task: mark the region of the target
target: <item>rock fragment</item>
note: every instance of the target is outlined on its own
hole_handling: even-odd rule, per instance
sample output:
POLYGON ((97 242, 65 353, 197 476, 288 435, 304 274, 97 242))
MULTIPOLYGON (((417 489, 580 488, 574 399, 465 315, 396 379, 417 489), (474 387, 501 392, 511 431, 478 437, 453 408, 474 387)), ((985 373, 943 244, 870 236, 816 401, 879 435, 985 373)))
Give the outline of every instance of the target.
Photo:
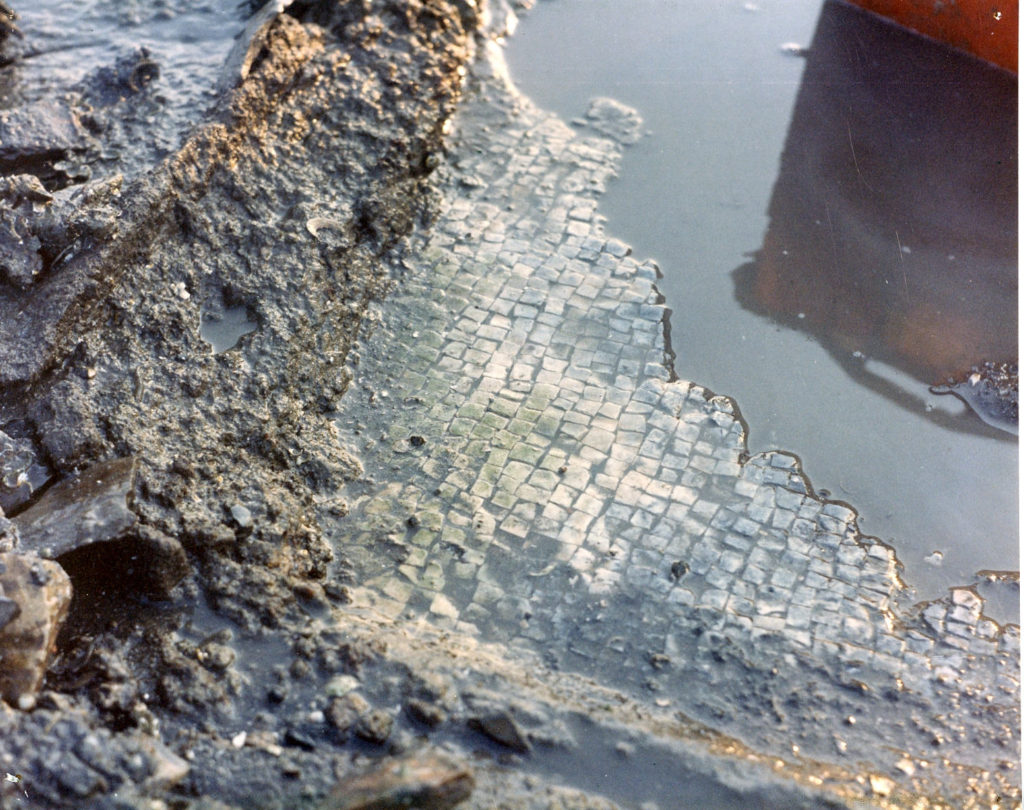
POLYGON ((0 430, 0 508, 9 511, 29 498, 34 490, 48 478, 48 470, 37 460, 31 440, 12 436, 0 430))
POLYGON ((12 705, 26 710, 34 706, 36 696, 41 686, 57 635, 66 616, 72 593, 69 577, 58 564, 32 555, 5 553, 0 555, 0 639, 0 697, 12 705))
POLYGON ((470 718, 468 722, 469 726, 483 734, 492 740, 518 753, 528 753, 531 749, 529 743, 515 722, 508 713, 501 711, 495 711, 470 718))
POLYGON ((74 180, 57 164, 77 153, 83 153, 89 145, 89 140, 76 115, 68 106, 54 101, 41 101, 36 103, 0 113, 0 170, 4 173, 27 173, 35 175, 49 188, 62 188, 74 180))
POLYGON ((79 476, 57 483, 36 503, 17 517, 22 549, 34 552, 47 559, 54 559, 86 547, 95 547, 96 553, 109 553, 112 576, 127 574, 137 578, 142 590, 157 595, 166 596, 188 570, 185 554, 179 542, 148 526, 140 526, 128 503, 134 488, 137 463, 133 457, 98 463, 79 476))
POLYGON ((35 504, 16 518, 24 548, 53 559, 73 549, 92 543, 118 539, 135 526, 137 518, 128 507, 127 500, 132 490, 136 466, 135 459, 127 458, 97 464, 76 478, 70 478, 55 485, 35 504))
POLYGON ((361 775, 342 782, 320 806, 318 810, 387 810, 414 807, 424 810, 444 810, 458 805, 471 795, 474 785, 472 773, 465 765, 438 754, 420 752, 409 756, 389 760, 377 765, 361 775))

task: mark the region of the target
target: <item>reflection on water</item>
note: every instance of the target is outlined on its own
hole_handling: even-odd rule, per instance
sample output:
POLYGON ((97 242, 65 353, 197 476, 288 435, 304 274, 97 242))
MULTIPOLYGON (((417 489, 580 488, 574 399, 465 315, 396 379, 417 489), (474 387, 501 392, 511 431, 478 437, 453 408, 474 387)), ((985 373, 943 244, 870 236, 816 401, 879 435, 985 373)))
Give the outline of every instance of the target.
MULTIPOLYGON (((780 166, 798 93, 823 95, 829 88, 801 88, 806 60, 782 51, 782 43, 811 44, 822 9, 821 0, 721 0, 559 0, 539 4, 523 21, 507 47, 511 73, 518 86, 537 103, 571 121, 585 112, 590 97, 611 96, 640 110, 650 135, 626 150, 620 175, 599 203, 609 233, 631 244, 637 256, 657 259, 665 276, 657 284, 671 310, 671 334, 677 374, 737 399, 748 426, 751 452, 781 448, 798 454, 813 484, 856 506, 862 530, 893 544, 920 599, 942 595, 949 586, 974 582, 978 569, 1017 569, 1017 445, 1009 435, 983 424, 954 396, 935 396, 927 387, 984 360, 1008 361, 1017 356, 969 353, 933 370, 914 348, 905 363, 883 344, 924 346, 935 333, 915 339, 906 324, 925 322, 907 306, 902 329, 873 325, 879 339, 824 347, 825 338, 804 328, 797 308, 783 323, 741 307, 735 296, 734 272, 755 249, 770 253, 767 212, 779 181, 780 166)), ((971 335, 958 313, 982 310, 992 322, 1010 301, 974 297, 987 272, 1004 273, 1005 245, 1016 237, 999 226, 1016 215, 998 210, 985 221, 986 202, 969 198, 951 213, 941 215, 940 189, 958 184, 942 176, 958 169, 941 160, 907 175, 909 143, 889 156, 861 130, 866 123, 841 118, 871 90, 862 83, 838 98, 831 125, 846 155, 819 148, 819 156, 852 165, 851 140, 857 157, 852 179, 892 196, 893 231, 869 255, 858 285, 877 275, 878 295, 895 285, 894 301, 943 308, 939 335, 971 335), (940 234, 944 216, 950 231, 973 235, 929 264, 929 225, 940 234), (969 279, 959 292, 927 275, 948 262, 969 279), (917 269, 903 281, 908 262, 917 269)), ((950 110, 962 118, 997 121, 1014 114, 991 109, 995 98, 978 98, 979 84, 964 73, 962 58, 946 51, 952 70, 934 58, 912 84, 910 65, 890 66, 879 103, 903 98, 905 107, 887 111, 907 123, 895 146, 914 137, 935 155, 965 154, 961 133, 915 127, 927 97, 951 95, 950 110)), ((819 167, 846 184, 813 218, 823 222, 830 270, 833 255, 827 222, 846 228, 842 239, 856 243, 856 224, 869 191, 826 163, 819 167), (842 199, 846 218, 837 224, 842 199)), ((863 40, 840 46, 862 74, 880 59, 863 40)), ((988 177, 973 181, 964 169, 960 186, 990 194, 988 177)))
POLYGON ((944 426, 990 433, 986 425, 968 413, 959 419, 920 406, 929 385, 970 378, 972 367, 987 361, 1017 362, 1017 300, 1016 81, 1013 75, 909 33, 845 4, 826 2, 809 53, 769 209, 770 222, 760 252, 734 273, 737 297, 745 307, 814 336, 856 380, 944 426), (920 382, 915 391, 905 391, 866 367, 868 357, 905 372, 920 382))

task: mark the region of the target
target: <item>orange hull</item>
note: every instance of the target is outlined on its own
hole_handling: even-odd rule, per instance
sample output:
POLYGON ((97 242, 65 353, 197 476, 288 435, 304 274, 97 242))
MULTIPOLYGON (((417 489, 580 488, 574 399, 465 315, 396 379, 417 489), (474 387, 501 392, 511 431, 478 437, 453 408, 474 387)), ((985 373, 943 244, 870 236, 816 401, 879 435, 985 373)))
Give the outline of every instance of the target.
POLYGON ((904 26, 977 56, 1015 73, 1018 69, 1018 0, 849 0, 854 4, 888 18, 904 26))

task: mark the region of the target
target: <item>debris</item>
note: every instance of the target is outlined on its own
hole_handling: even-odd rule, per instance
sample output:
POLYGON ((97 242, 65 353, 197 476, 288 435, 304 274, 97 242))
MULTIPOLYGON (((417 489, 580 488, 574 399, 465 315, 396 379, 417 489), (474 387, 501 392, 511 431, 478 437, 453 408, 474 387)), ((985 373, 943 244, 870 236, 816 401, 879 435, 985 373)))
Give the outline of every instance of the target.
POLYGON ((70 580, 58 563, 41 559, 33 554, 0 553, 0 612, 5 615, 0 617, 0 696, 13 706, 26 710, 34 706, 60 628, 66 616, 72 593, 70 580))
POLYGON ((96 464, 77 477, 60 482, 47 491, 40 500, 15 518, 23 550, 32 551, 47 559, 55 559, 87 547, 96 553, 109 556, 111 579, 126 574, 136 578, 140 591, 165 598, 188 571, 187 559, 179 542, 151 527, 137 525, 137 517, 127 503, 134 489, 137 461, 132 457, 96 464))
POLYGON ((342 781, 317 810, 396 810, 413 807, 423 810, 443 810, 456 806, 471 795, 474 785, 474 779, 468 767, 456 761, 438 754, 418 752, 409 756, 387 760, 373 767, 364 774, 342 781))
POLYGON ((35 504, 16 518, 24 549, 33 551, 46 558, 53 559, 73 550, 92 543, 105 542, 121 538, 136 525, 137 517, 129 508, 127 500, 132 491, 136 467, 136 459, 126 458, 98 464, 78 476, 64 480, 55 485, 35 504))
POLYGON ((47 188, 62 188, 75 180, 57 165, 73 154, 85 151, 89 144, 89 140, 76 115, 67 105, 54 101, 44 100, 0 113, 0 171, 7 173, 31 174, 37 176, 47 188))
POLYGON ((519 753, 529 753, 531 747, 513 719, 505 711, 497 711, 487 714, 470 718, 468 723, 471 728, 480 732, 492 740, 519 753))

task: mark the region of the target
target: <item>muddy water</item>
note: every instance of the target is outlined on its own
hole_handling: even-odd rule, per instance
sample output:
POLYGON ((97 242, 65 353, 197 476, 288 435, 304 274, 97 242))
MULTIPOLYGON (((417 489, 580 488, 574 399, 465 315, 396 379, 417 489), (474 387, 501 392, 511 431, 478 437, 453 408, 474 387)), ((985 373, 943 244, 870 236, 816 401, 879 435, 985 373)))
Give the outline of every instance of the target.
MULTIPOLYGON (((907 581, 923 599, 937 596, 954 584, 975 582, 978 569, 1018 569, 1017 454, 1016 438, 988 427, 952 398, 931 395, 923 378, 929 372, 862 335, 858 341, 805 328, 810 312, 794 311, 790 319, 737 300, 742 275, 771 255, 769 210, 787 185, 778 178, 790 131, 814 130, 815 122, 791 124, 807 60, 793 52, 812 44, 821 8, 818 1, 705 3, 698 0, 558 0, 541 3, 525 17, 507 46, 511 72, 518 86, 538 103, 570 120, 582 115, 591 96, 611 96, 639 109, 650 135, 626 152, 621 174, 601 203, 609 232, 633 244, 635 254, 657 258, 665 277, 658 285, 672 310, 671 334, 677 374, 736 398, 748 423, 750 450, 781 448, 798 453, 813 484, 858 508, 862 530, 893 544, 903 562, 907 581)), ((905 245, 892 238, 892 285, 903 284, 904 300, 916 291, 914 275, 907 280, 894 274, 935 246, 904 229, 905 245)), ((990 612, 1000 620, 1017 620, 1017 589, 986 588, 990 612)), ((967 210, 946 237, 958 246, 967 233, 990 230, 981 210, 967 210)), ((988 263, 1005 274, 1008 261, 1013 282, 996 282, 996 295, 1016 302, 1015 252, 988 263)), ((841 203, 814 218, 825 227, 845 214, 841 203)), ((980 321, 1006 321, 1006 315, 980 312, 980 321)), ((929 167, 939 177, 956 169, 939 163, 929 167)), ((1016 333, 1016 307, 1005 331, 1016 333)), ((999 237, 1015 245, 1015 233, 999 237)), ((948 323, 931 329, 942 336, 948 323)))

